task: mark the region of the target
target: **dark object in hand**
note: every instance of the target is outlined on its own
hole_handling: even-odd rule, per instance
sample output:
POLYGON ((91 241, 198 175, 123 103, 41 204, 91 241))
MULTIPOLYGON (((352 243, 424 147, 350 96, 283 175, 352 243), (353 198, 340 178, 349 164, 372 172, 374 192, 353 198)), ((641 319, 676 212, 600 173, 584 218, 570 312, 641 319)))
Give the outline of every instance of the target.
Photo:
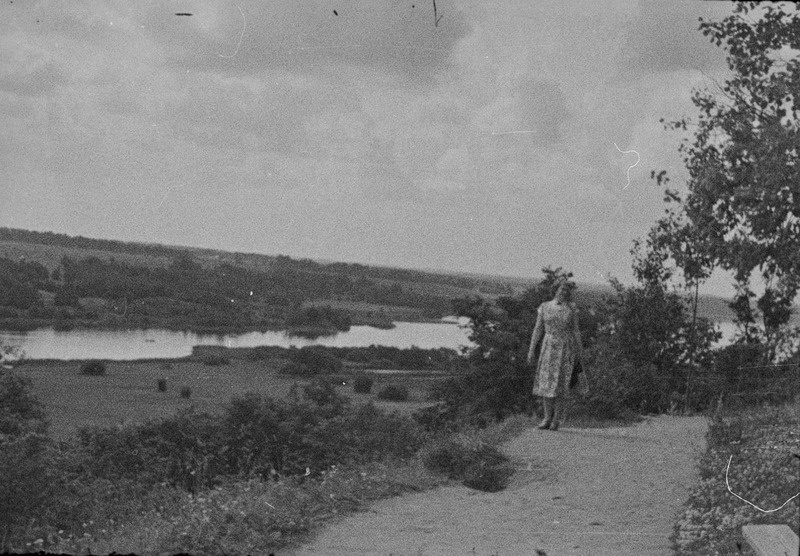
POLYGON ((583 372, 582 365, 580 361, 576 361, 572 373, 569 385, 570 390, 571 389, 578 385, 578 375, 583 372))

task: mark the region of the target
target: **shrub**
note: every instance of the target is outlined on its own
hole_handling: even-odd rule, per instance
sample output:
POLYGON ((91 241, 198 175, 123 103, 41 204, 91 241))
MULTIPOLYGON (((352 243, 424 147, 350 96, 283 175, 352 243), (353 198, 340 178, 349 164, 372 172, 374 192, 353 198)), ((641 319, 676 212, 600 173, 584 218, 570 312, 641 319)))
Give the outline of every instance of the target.
POLYGON ((404 459, 412 456, 421 446, 424 438, 422 429, 410 418, 393 414, 387 414, 371 404, 365 404, 323 421, 310 434, 310 442, 325 451, 321 455, 327 463, 363 463, 391 458, 404 459))
POLYGON ((82 375, 93 376, 106 376, 106 362, 99 360, 93 360, 85 362, 81 365, 80 372, 82 375))
POLYGON ((433 471, 447 475, 451 479, 460 480, 467 487, 488 492, 496 492, 505 488, 508 480, 513 474, 513 470, 507 457, 494 446, 481 442, 471 442, 452 437, 428 447, 423 455, 423 461, 426 467, 433 471))
POLYGON ((0 435, 20 436, 28 432, 44 433, 46 429, 45 413, 42 404, 30 391, 30 381, 12 372, 6 372, 0 371, 0 435))
POLYGON ((584 361, 587 371, 592 375, 592 386, 587 396, 578 396, 578 409, 584 411, 594 417, 609 419, 628 418, 631 412, 656 413, 667 410, 670 406, 670 390, 668 386, 668 378, 661 377, 654 364, 643 361, 636 362, 629 360, 610 347, 604 340, 600 339, 596 345, 584 351, 584 361))
POLYGON ((192 389, 188 386, 183 386, 180 391, 180 394, 182 398, 188 399, 191 397, 192 393, 192 389))
POLYGON ((230 364, 230 359, 227 355, 217 354, 210 354, 203 357, 203 364, 210 366, 217 366, 226 365, 230 364))
POLYGON ((0 550, 7 551, 10 539, 20 536, 26 526, 38 517, 50 489, 47 470, 46 451, 47 438, 41 434, 32 433, 13 437, 0 438, 0 524, 2 543, 7 546, 0 546, 0 550))
POLYGON ((328 352, 325 347, 315 346, 310 346, 299 349, 289 349, 290 362, 306 367, 311 375, 322 374, 331 374, 341 372, 343 365, 340 359, 328 352))
POLYGON ((409 398, 409 394, 408 390, 405 386, 389 384, 382 388, 377 395, 378 399, 390 401, 407 401, 409 398))
POLYGON ((367 367, 374 369, 394 369, 400 367, 395 362, 389 359, 372 359, 367 362, 367 367))
POLYGON ((716 372, 722 376, 727 386, 737 392, 750 387, 758 387, 758 384, 752 384, 746 379, 758 375, 752 371, 764 362, 764 357, 766 353, 765 347, 760 344, 731 344, 716 352, 714 364, 716 372))
POLYGON ((361 374, 356 376, 353 383, 353 388, 354 392, 363 394, 370 393, 373 386, 374 382, 373 378, 366 375, 361 374))
POLYGON ((338 408, 342 408, 349 404, 349 399, 337 393, 334 383, 330 381, 317 379, 306 385, 303 390, 304 397, 319 406, 329 406, 338 408))
POLYGON ((167 390, 167 383, 166 379, 158 379, 157 383, 157 387, 159 392, 166 392, 167 390))
POLYGON ((294 362, 288 362, 278 369, 278 373, 300 377, 312 377, 317 375, 318 373, 306 365, 294 362))

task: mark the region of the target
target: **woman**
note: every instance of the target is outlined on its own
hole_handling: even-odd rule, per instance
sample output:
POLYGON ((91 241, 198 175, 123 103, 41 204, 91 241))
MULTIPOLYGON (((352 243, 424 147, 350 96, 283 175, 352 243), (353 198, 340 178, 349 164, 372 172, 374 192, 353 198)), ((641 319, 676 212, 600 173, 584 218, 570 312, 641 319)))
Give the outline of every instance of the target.
POLYGON ((570 301, 573 284, 564 280, 558 288, 554 299, 539 306, 537 318, 527 357, 528 365, 532 364, 538 347, 541 344, 533 390, 534 395, 542 397, 544 408, 544 420, 538 425, 539 429, 558 430, 563 414, 564 400, 576 362, 580 361, 581 343, 576 305, 570 301))

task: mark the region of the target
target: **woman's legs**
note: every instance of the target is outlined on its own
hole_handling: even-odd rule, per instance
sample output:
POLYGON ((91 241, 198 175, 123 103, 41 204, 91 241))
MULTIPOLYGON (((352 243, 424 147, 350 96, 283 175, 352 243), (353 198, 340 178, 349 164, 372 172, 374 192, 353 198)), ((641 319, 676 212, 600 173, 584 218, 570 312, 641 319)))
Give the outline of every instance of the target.
POLYGON ((558 396, 552 399, 553 411, 553 418, 550 427, 551 430, 558 430, 561 421, 563 417, 565 401, 563 396, 558 396))
POLYGON ((542 398, 544 410, 544 417, 542 421, 538 426, 539 429, 544 429, 549 428, 553 419, 554 411, 553 398, 543 397, 542 398))

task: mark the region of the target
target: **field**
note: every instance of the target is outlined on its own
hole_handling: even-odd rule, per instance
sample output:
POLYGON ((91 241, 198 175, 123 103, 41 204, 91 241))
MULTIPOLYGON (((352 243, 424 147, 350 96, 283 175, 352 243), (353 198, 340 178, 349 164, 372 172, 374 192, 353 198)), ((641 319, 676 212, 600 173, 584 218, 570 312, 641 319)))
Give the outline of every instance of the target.
MULTIPOLYGON (((233 397, 252 391, 267 396, 281 398, 288 396, 294 384, 303 385, 306 381, 279 374, 280 360, 254 361, 232 358, 229 364, 211 366, 192 358, 179 360, 120 362, 107 362, 107 376, 85 376, 80 374, 80 362, 23 362, 14 371, 32 382, 33 391, 49 413, 51 434, 61 440, 73 434, 78 428, 86 426, 112 426, 137 423, 174 415, 177 411, 193 406, 198 411, 217 412, 233 397), (159 379, 167 379, 167 392, 159 392, 156 385, 159 379), (191 388, 191 398, 181 398, 180 391, 185 385, 191 388)), ((372 402, 379 408, 407 414, 430 404, 426 399, 428 386, 437 379, 435 374, 421 373, 376 374, 371 394, 355 394, 347 376, 346 372, 336 377, 337 391, 351 398, 355 404, 372 402), (409 402, 393 402, 378 400, 375 393, 388 383, 406 385, 410 395, 409 402)))

